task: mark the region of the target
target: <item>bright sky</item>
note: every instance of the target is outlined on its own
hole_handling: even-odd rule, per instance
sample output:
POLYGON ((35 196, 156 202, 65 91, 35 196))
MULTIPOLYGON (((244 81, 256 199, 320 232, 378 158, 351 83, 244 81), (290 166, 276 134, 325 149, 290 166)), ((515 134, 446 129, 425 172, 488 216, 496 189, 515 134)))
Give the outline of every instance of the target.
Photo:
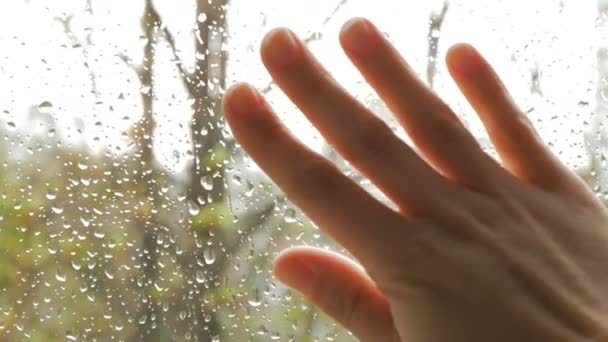
MULTIPOLYGON (((30 132, 35 124, 40 132, 50 128, 32 120, 28 113, 44 101, 52 103, 52 108, 42 108, 54 118, 59 137, 67 143, 85 142, 95 149, 108 145, 118 153, 125 148, 125 138, 120 135, 141 115, 139 84, 134 74, 117 56, 121 54, 128 56, 136 63, 141 60, 143 45, 139 23, 143 1, 126 0, 93 0, 94 15, 85 12, 85 0, 11 0, 0 2, 0 99, 0 120, 6 124, 6 129, 30 132), (56 18, 74 14, 72 31, 83 46, 89 33, 94 44, 86 46, 87 58, 82 47, 70 42, 56 18), (98 93, 93 95, 91 82, 85 61, 95 73, 98 93)), ((581 164, 574 159, 583 152, 581 129, 595 103, 595 50, 608 42, 608 37, 595 23, 597 12, 594 1, 522 0, 452 0, 441 34, 439 50, 441 63, 448 47, 453 43, 464 41, 475 44, 497 68, 518 101, 526 110, 534 108, 530 115, 539 126, 542 133, 572 166, 581 164), (530 69, 540 67, 543 98, 530 96, 530 69), (591 103, 585 107, 578 105, 581 101, 591 103)), ((337 34, 342 23, 352 16, 367 16, 385 32, 422 76, 426 63, 428 18, 431 11, 440 9, 442 1, 351 0, 324 26, 323 21, 332 12, 339 0, 284 1, 280 0, 233 0, 229 12, 229 84, 237 80, 246 80, 261 88, 268 84, 269 78, 258 57, 258 46, 265 32, 276 26, 289 26, 302 36, 321 31, 321 39, 311 44, 312 49, 341 82, 358 97, 390 119, 378 104, 373 93, 347 61, 337 44, 337 34)), ((161 162, 168 168, 176 170, 186 163, 187 131, 190 108, 171 61, 170 51, 164 46, 159 52, 160 64, 157 68, 157 119, 159 123, 156 140, 161 162)), ((194 24, 194 1, 157 0, 156 4, 167 25, 174 32, 183 60, 191 65, 194 59, 192 28, 194 24)), ((318 148, 322 144, 311 127, 277 89, 268 94, 270 100, 297 135, 318 148)), ((465 119, 483 140, 479 123, 449 78, 443 64, 439 63, 435 88, 465 119)))

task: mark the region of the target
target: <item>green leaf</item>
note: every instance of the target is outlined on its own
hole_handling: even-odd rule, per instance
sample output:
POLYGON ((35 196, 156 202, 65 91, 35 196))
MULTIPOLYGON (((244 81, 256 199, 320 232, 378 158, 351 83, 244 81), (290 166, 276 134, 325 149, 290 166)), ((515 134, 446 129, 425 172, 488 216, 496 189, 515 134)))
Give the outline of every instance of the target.
POLYGON ((230 157, 230 153, 223 144, 219 143, 214 146, 212 151, 204 156, 201 161, 203 165, 211 169, 215 169, 220 168, 228 161, 230 157))
POLYGON ((197 229, 204 230, 214 228, 222 228, 228 226, 231 222, 231 213, 226 202, 220 202, 216 203, 213 203, 203 206, 198 214, 192 218, 192 228, 197 229))

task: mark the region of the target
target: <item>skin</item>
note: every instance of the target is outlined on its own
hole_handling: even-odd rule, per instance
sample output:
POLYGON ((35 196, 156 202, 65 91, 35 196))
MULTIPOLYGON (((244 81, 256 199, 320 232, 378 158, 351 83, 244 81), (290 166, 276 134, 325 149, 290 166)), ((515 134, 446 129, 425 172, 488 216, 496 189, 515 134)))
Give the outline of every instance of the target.
POLYGON ((492 68, 473 47, 463 44, 452 46, 446 60, 451 75, 481 119, 503 162, 499 163, 485 153, 450 108, 419 79, 396 50, 370 21, 358 17, 345 24, 339 40, 348 57, 395 115, 418 148, 419 154, 396 136, 386 124, 345 91, 329 74, 289 29, 274 29, 262 42, 261 58, 276 83, 345 159, 362 172, 392 200, 397 209, 382 204, 337 169, 334 165, 298 141, 283 125, 264 98, 250 86, 242 82, 231 87, 224 97, 225 116, 241 145, 296 205, 358 260, 358 264, 336 254, 314 248, 298 247, 286 250, 277 257, 273 268, 278 279, 298 291, 364 341, 608 341, 608 272, 608 216, 606 210, 580 179, 550 152, 520 109, 516 106, 492 68))

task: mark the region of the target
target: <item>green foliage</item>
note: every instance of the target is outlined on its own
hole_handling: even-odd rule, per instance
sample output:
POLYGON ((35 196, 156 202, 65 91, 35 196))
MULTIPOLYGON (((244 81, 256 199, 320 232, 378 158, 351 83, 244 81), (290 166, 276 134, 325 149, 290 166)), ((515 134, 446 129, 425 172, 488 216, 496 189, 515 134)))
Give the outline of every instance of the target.
POLYGON ((230 153, 226 147, 224 142, 215 145, 212 151, 204 156, 202 160, 203 165, 210 169, 215 169, 223 167, 229 161, 230 157, 230 153))
POLYGON ((205 205, 201 208, 199 213, 192 218, 192 227, 197 230, 220 229, 226 227, 232 223, 231 217, 232 217, 230 210, 226 202, 216 202, 205 205))

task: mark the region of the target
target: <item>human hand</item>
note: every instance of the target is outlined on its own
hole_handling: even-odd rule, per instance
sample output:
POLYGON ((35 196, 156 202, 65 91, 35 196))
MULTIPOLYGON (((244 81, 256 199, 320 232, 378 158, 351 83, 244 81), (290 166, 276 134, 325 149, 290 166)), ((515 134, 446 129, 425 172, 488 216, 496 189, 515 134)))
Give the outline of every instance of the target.
POLYGON ((546 148, 522 112, 515 105, 491 67, 471 46, 461 44, 451 48, 446 59, 451 75, 482 120, 505 166, 488 156, 447 105, 428 89, 378 30, 365 19, 354 19, 344 26, 339 39, 348 56, 396 116, 418 148, 424 159, 394 134, 390 128, 336 83, 292 32, 282 28, 269 33, 262 44, 262 59, 274 80, 340 154, 378 186, 396 204, 397 211, 384 205, 339 171, 333 164, 309 149, 289 134, 262 96, 246 84, 236 84, 225 94, 224 112, 238 141, 296 205, 358 259, 362 268, 343 257, 322 250, 300 247, 284 251, 274 263, 277 277, 313 302, 364 341, 575 341, 608 339, 607 311, 608 307, 608 214, 581 180, 546 148))

